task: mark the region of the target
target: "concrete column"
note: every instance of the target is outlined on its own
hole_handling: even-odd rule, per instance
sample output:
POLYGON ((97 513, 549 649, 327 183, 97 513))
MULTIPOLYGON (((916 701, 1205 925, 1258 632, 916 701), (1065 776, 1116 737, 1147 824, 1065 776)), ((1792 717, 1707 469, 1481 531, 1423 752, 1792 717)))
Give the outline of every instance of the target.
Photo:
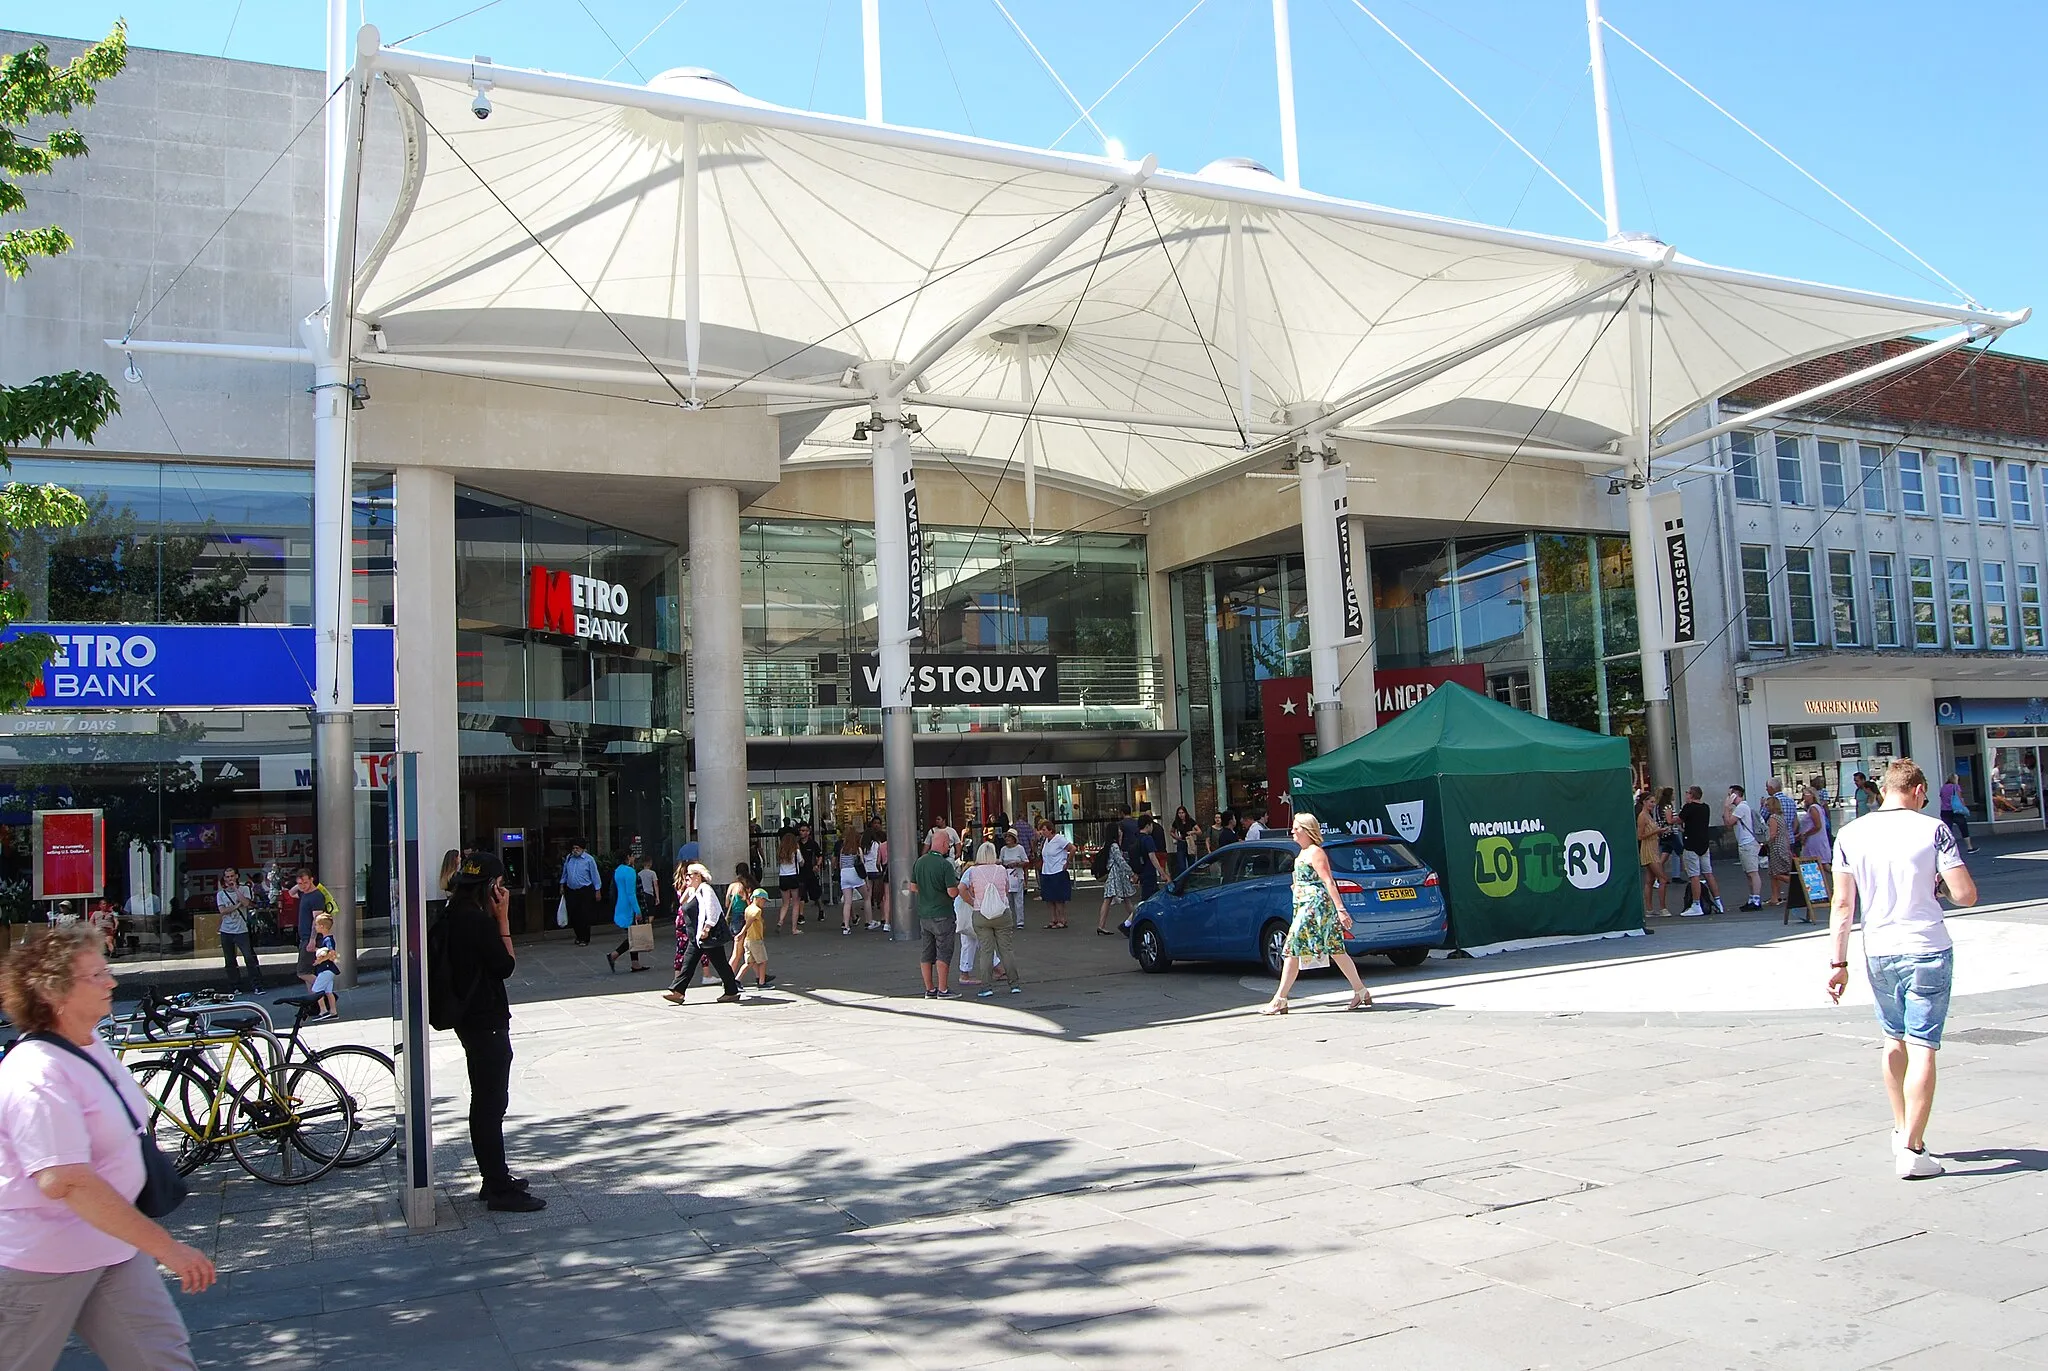
POLYGON ((1354 587, 1366 619, 1366 633, 1357 642, 1344 644, 1340 650, 1340 720, 1344 739, 1349 742, 1377 728, 1377 708, 1374 680, 1376 668, 1376 646, 1373 589, 1369 550, 1363 518, 1354 517, 1350 520, 1354 587))
POLYGON ((731 487, 700 486, 688 492, 693 731, 696 789, 696 840, 701 844, 702 860, 715 876, 727 872, 748 853, 746 728, 745 721, 739 499, 731 487))
MULTIPOLYGON (((1174 637, 1181 632, 1181 626, 1172 613, 1172 598, 1169 576, 1163 572, 1151 571, 1147 576, 1148 614, 1152 629, 1149 647, 1160 668, 1155 683, 1161 728, 1170 730, 1178 728, 1176 708, 1180 683, 1175 670, 1174 637)), ((1188 804, 1192 809, 1192 799, 1182 791, 1180 754, 1177 749, 1164 763, 1154 809, 1168 819, 1179 805, 1188 804)))
POLYGON ((1650 460, 1652 417, 1650 388, 1649 321, 1647 301, 1631 306, 1629 315, 1633 392, 1637 410, 1637 425, 1625 448, 1632 478, 1627 498, 1632 577, 1639 627, 1641 672, 1646 710, 1645 724, 1649 778, 1652 788, 1679 787, 1667 649, 1669 638, 1663 619, 1656 561, 1659 545, 1649 504, 1650 460))
MULTIPOLYGON (((399 705, 398 748, 419 754, 417 817, 423 878, 431 888, 445 851, 461 847, 456 626, 454 479, 449 472, 423 467, 398 467, 395 473, 397 516, 395 551, 398 582, 405 590, 395 600, 399 705)), ((438 891, 428 888, 425 898, 438 898, 438 891)))

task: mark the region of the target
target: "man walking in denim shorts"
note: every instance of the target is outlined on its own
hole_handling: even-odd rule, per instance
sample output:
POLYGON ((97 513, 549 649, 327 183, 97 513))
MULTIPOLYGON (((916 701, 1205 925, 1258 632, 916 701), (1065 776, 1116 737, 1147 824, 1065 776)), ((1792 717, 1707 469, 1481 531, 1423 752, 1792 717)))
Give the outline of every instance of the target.
POLYGON ((1901 757, 1890 764, 1882 777, 1883 806, 1845 826, 1835 840, 1829 993, 1837 1003, 1848 982, 1847 953, 1851 923, 1861 896, 1866 966, 1884 1039, 1883 1073, 1895 1124, 1891 1138, 1896 1174, 1904 1180, 1942 1175, 1943 1167, 1925 1151, 1924 1137, 1936 1087, 1936 1057, 1949 1004, 1953 972, 1953 951, 1938 893, 1942 888, 1957 907, 1973 905, 1979 896, 1951 829, 1923 811, 1927 801, 1927 777, 1913 761, 1901 757))

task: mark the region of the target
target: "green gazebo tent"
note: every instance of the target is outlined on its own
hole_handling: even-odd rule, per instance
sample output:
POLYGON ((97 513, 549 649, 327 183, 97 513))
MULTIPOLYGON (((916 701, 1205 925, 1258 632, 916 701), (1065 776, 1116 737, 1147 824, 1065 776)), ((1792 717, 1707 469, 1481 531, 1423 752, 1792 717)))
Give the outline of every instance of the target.
POLYGON ((1401 837, 1438 871, 1445 887, 1454 946, 1473 947, 1523 938, 1641 929, 1644 913, 1636 853, 1629 746, 1624 738, 1594 734, 1501 704, 1457 684, 1446 684, 1386 725, 1332 752, 1290 769, 1293 809, 1313 814, 1327 826, 1401 837))

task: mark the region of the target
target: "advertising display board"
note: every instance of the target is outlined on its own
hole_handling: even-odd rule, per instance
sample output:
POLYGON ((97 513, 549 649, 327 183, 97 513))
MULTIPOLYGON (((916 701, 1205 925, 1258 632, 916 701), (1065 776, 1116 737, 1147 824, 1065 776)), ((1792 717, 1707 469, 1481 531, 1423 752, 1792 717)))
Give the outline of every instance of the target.
MULTIPOLYGON (((47 634, 56 641, 56 652, 32 688, 27 708, 311 708, 315 670, 315 632, 309 627, 253 625, 108 625, 18 624, 6 631, 5 642, 27 634, 47 634)), ((357 626, 353 633, 355 701, 360 708, 387 708, 395 705, 395 631, 389 627, 357 626)))
POLYGON ((62 809, 34 811, 32 839, 34 855, 32 898, 36 901, 100 897, 104 888, 104 811, 100 809, 62 809))
POLYGON ((1523 938, 1589 934, 1642 928, 1644 910, 1637 866, 1628 742, 1543 720, 1455 685, 1446 685, 1391 723, 1343 748, 1291 770, 1290 784, 1296 810, 1310 812, 1329 828, 1399 837, 1436 869, 1444 886, 1455 946, 1470 948, 1523 938))

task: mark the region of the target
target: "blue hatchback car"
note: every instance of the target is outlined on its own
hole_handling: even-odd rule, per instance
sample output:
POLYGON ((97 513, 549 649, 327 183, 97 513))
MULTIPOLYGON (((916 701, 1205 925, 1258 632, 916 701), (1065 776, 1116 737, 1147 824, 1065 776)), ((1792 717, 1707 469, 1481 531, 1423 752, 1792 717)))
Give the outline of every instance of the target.
MULTIPOLYGON (((1139 904, 1131 924, 1130 951, 1143 971, 1157 973, 1167 971, 1175 960, 1259 961, 1277 978, 1284 959, 1283 944, 1292 916, 1293 863, 1300 849, 1290 840, 1235 843, 1205 856, 1160 892, 1139 904)), ((1346 946, 1351 955, 1385 954, 1398 966, 1417 966, 1448 937, 1447 912, 1437 874, 1400 841, 1380 836, 1332 836, 1325 844, 1340 895, 1353 924, 1346 946)))

